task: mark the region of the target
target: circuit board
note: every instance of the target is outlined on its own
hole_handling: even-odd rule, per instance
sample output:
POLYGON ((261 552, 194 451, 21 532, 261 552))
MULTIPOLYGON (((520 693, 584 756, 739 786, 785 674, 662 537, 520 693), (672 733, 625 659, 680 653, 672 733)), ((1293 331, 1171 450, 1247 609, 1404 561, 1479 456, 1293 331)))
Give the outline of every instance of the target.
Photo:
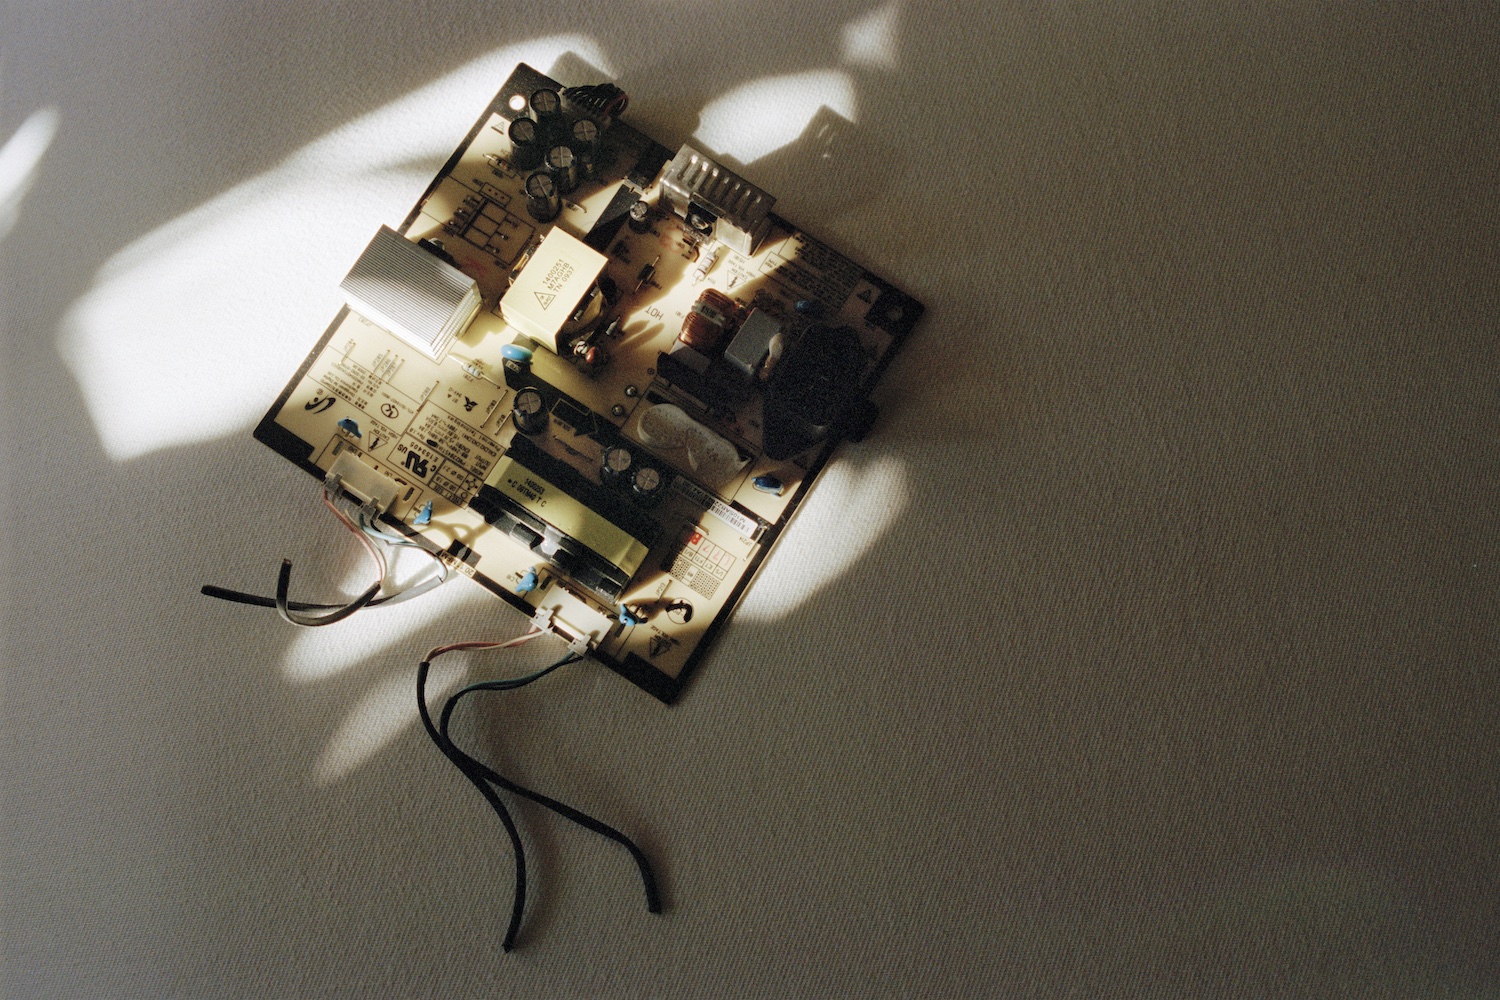
POLYGON ((350 273, 343 307, 255 431, 256 438, 312 474, 379 508, 380 519, 516 609, 664 701, 672 701, 733 611, 839 441, 861 437, 875 416, 867 393, 922 313, 921 304, 774 214, 771 197, 692 144, 672 152, 619 119, 618 88, 566 87, 524 64, 518 66, 398 229, 382 231, 350 273))

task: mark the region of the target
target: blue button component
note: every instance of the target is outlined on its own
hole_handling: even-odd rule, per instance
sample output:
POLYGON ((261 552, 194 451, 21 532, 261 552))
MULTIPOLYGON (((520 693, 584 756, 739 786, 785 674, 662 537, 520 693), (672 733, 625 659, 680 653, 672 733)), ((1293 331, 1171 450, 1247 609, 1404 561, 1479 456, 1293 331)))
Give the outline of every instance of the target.
POLYGON ((784 487, 782 481, 775 476, 767 474, 755 477, 752 482, 755 489, 777 496, 783 495, 784 487))
POLYGON ((357 438, 361 438, 362 434, 356 421, 351 418, 346 417, 338 421, 337 427, 351 434, 357 438))

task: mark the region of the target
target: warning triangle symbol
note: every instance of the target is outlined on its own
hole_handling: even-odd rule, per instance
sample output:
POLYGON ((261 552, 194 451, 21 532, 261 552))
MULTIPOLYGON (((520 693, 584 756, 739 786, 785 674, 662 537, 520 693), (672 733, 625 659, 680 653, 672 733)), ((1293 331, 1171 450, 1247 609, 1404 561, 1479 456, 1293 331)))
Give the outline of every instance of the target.
POLYGON ((535 292, 535 295, 544 310, 548 308, 555 298, 555 294, 535 292))
POLYGON ((871 290, 867 288, 861 292, 857 297, 859 300, 868 304, 872 302, 872 295, 871 290))

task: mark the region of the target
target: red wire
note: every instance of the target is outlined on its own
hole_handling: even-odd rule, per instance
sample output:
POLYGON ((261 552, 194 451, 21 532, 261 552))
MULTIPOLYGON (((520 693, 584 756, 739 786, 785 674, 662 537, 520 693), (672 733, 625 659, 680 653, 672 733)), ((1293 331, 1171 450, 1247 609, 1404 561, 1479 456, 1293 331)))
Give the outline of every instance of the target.
POLYGON ((545 633, 538 629, 534 628, 527 633, 513 639, 500 641, 468 641, 453 643, 437 647, 428 652, 424 660, 429 663, 438 657, 452 651, 501 648, 515 647, 539 637, 545 633))

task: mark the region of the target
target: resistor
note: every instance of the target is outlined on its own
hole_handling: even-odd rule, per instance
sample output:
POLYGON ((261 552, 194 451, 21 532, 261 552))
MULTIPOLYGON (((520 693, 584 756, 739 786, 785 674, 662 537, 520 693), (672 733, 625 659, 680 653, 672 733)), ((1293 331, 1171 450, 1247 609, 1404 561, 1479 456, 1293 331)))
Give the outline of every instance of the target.
POLYGON ((720 248, 719 244, 715 243, 708 245, 700 254, 698 265, 694 270, 693 275, 695 284, 704 281, 718 259, 720 248))

